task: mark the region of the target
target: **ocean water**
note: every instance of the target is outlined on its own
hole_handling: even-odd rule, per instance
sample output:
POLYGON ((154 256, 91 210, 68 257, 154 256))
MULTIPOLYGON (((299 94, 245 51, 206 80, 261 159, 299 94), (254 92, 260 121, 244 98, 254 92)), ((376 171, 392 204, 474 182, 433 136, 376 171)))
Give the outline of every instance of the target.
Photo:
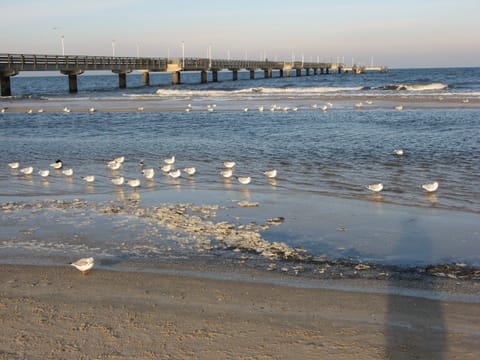
MULTIPOLYGON (((117 89, 118 77, 108 74, 79 76, 79 93, 69 95, 65 76, 19 76, 12 78, 13 97, 0 98, 0 107, 6 109, 0 119, 0 202, 46 199, 87 198, 99 201, 115 197, 118 191, 109 180, 116 175, 143 180, 138 192, 145 204, 161 201, 226 202, 233 198, 260 199, 273 212, 296 219, 265 235, 268 240, 282 240, 293 246, 302 246, 312 253, 334 257, 355 256, 364 260, 405 264, 459 262, 480 266, 480 68, 460 69, 405 69, 379 73, 306 76, 263 79, 260 71, 255 81, 246 80, 249 73, 241 73, 238 81, 229 81, 232 73, 220 71, 218 83, 199 84, 199 74, 182 74, 183 85, 171 86, 169 74, 151 74, 150 86, 143 86, 140 74, 127 75, 128 89, 117 89), (392 230, 389 220, 409 223, 409 215, 426 226, 426 235, 406 224, 407 236, 429 238, 429 249, 400 250, 397 243, 406 236, 392 230), (198 173, 193 177, 183 176, 175 182, 160 173, 163 158, 176 155, 177 167, 195 166, 198 173), (233 180, 226 184, 219 174, 224 160, 237 161, 235 176, 253 176, 247 188, 233 180), (38 169, 47 169, 57 158, 74 169, 73 179, 67 181, 62 174, 53 172, 46 182, 37 175, 38 169), (13 160, 35 168, 34 175, 26 177, 6 165, 13 160), (141 178, 140 159, 148 167, 156 168, 158 174, 152 183, 141 178), (106 166, 107 160, 124 155, 127 161, 118 172, 112 173, 106 166), (347 235, 347 240, 341 240, 337 228, 349 222, 359 230, 347 235), (367 223, 328 217, 330 212, 368 219, 367 223), (427 193, 419 186, 434 181, 440 184, 437 193, 427 193), (385 184, 381 194, 372 194, 365 185, 379 182, 385 184), (265 178, 263 171, 276 168, 279 176, 273 181, 265 178), (79 177, 93 174, 97 176, 95 183, 88 187, 79 177), (378 205, 383 206, 378 222, 367 213, 378 211, 378 205), (394 155, 394 149, 404 149, 404 156, 394 155), (64 106, 73 109, 70 113, 62 112, 64 106), (403 105, 403 111, 394 110, 395 105, 403 105), (98 111, 92 113, 85 111, 92 106, 98 111)), ((10 239, 4 239, 4 248, 13 249, 16 243, 10 239)), ((252 220, 258 220, 263 210, 253 210, 252 220)), ((10 219, 4 214, 4 225, 10 219)))

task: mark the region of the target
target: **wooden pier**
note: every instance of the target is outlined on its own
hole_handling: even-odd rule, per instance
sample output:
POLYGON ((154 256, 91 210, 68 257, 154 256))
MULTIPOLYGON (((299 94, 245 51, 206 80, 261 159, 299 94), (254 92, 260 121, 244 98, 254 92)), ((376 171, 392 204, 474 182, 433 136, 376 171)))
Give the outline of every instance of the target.
POLYGON ((94 71, 107 70, 118 74, 120 88, 127 87, 126 75, 134 70, 142 73, 144 84, 149 85, 149 72, 168 72, 172 74, 172 84, 181 84, 181 72, 200 72, 200 83, 207 83, 207 73, 211 71, 213 83, 218 81, 218 72, 222 70, 228 70, 232 72, 232 81, 238 80, 238 71, 250 71, 250 79, 254 80, 256 71, 263 70, 265 78, 271 78, 274 70, 278 71, 280 77, 291 76, 292 72, 297 76, 315 74, 327 74, 334 71, 340 73, 345 69, 344 64, 296 61, 298 62, 273 61, 229 60, 201 58, 183 58, 175 59, 159 58, 125 57, 79 56, 4 54, 0 54, 0 78, 1 96, 12 96, 10 78, 23 71, 58 71, 68 77, 69 90, 72 94, 78 92, 77 77, 87 71, 94 71))

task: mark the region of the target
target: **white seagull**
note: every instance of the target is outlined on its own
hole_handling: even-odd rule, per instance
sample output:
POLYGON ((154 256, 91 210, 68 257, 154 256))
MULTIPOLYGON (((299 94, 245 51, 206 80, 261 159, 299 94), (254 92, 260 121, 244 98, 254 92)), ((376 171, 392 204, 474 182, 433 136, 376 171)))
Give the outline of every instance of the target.
POLYGON ((264 174, 266 176, 269 178, 275 178, 277 175, 277 171, 276 169, 272 169, 272 170, 265 171, 264 174))
POLYGON ((119 157, 116 157, 116 158, 112 160, 114 161, 121 164, 125 161, 125 157, 123 156, 119 157))
POLYGON ((13 163, 8 163, 8 166, 12 169, 18 169, 20 165, 20 163, 18 162, 11 162, 13 163))
POLYGON ((143 174, 146 179, 151 180, 153 179, 155 174, 155 170, 152 168, 147 168, 142 171, 143 174))
POLYGON ((83 258, 71 263, 70 264, 70 265, 75 267, 76 268, 84 275, 86 274, 93 268, 94 264, 94 258, 92 257, 88 258, 83 258))
POLYGON ((175 162, 175 156, 173 156, 170 158, 164 159, 165 164, 169 165, 173 165, 175 162))
POLYGON ((251 177, 249 176, 247 177, 237 177, 237 179, 241 184, 246 185, 250 183, 251 181, 251 177))
POLYGON ((50 171, 48 170, 40 170, 38 173, 40 176, 45 178, 49 176, 50 171))
POLYGON ((118 177, 111 179, 111 180, 113 184, 118 186, 123 185, 124 181, 124 177, 118 177))
POLYGON ((234 161, 226 161, 223 163, 224 167, 229 169, 233 168, 236 164, 234 161))
POLYGON ((422 188, 428 192, 434 192, 438 189, 439 185, 439 183, 435 181, 436 182, 428 183, 421 185, 422 188))
POLYGON ((107 166, 112 170, 118 170, 121 166, 123 164, 114 160, 107 162, 107 166))
POLYGON ((95 176, 93 175, 89 175, 87 176, 83 176, 82 179, 87 182, 90 183, 95 181, 95 176))
POLYGON ((160 167, 160 168, 163 172, 167 173, 171 171, 174 167, 174 165, 172 164, 167 164, 160 167))
POLYGON ((50 164, 51 167, 57 170, 61 169, 63 166, 63 162, 59 159, 57 159, 56 162, 50 164))
POLYGON ((20 169, 20 172, 26 175, 29 175, 33 173, 33 167, 28 167, 20 169))
POLYGON ((194 167, 186 167, 188 168, 184 168, 183 171, 189 175, 194 175, 196 172, 196 168, 194 167))
POLYGON ((141 185, 140 180, 136 179, 131 179, 133 180, 128 180, 127 183, 130 187, 134 188, 134 189, 140 186, 141 185))
POLYGON ((226 169, 224 170, 223 170, 219 173, 225 178, 230 178, 233 174, 233 170, 231 169, 226 169))
POLYGON ((62 169, 62 174, 64 174, 66 176, 72 176, 73 174, 73 169, 71 168, 63 170, 62 169))
POLYGON ((383 183, 378 183, 376 184, 371 184, 366 186, 367 188, 368 189, 374 192, 379 192, 383 190, 383 183))
POLYGON ((402 111, 403 109, 403 105, 398 105, 393 108, 398 111, 402 111))
POLYGON ((175 179, 175 178, 179 178, 181 175, 181 171, 182 170, 178 169, 174 171, 171 171, 167 174, 171 177, 175 179))
POLYGON ((400 149, 395 149, 394 152, 395 155, 399 156, 403 156, 404 154, 404 150, 399 148, 400 149))

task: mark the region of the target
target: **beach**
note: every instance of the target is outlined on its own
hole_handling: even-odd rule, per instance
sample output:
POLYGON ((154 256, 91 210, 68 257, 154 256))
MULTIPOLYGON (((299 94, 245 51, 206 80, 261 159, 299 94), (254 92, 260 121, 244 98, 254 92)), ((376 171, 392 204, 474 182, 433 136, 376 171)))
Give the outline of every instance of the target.
MULTIPOLYGON (((117 76, 97 75, 81 77, 79 94, 66 94, 64 77, 13 77, 12 84, 16 96, 0 98, 0 141, 0 314, 3 325, 0 338, 0 357, 7 359, 297 359, 477 359, 479 354, 480 276, 479 177, 478 128, 478 69, 397 69, 386 74, 309 76, 197 84, 196 74, 185 73, 185 84, 116 89, 117 76), (84 276, 68 263, 92 256, 95 260, 94 269, 84 276), (230 178, 222 176, 226 161, 235 163, 230 178), (427 192, 423 186, 436 180, 440 184, 435 192, 427 192), (163 170, 166 159, 174 159, 174 169, 163 170), (381 193, 368 190, 371 184, 383 184, 381 193), (114 170, 108 165, 117 157, 123 159, 114 170), (267 178, 265 171, 276 170, 276 178, 267 178), (239 183, 240 177, 250 177, 250 184, 239 183), (190 176, 184 169, 195 167, 196 173, 190 176), (129 180, 141 185, 134 188, 128 185, 129 180), (181 175, 174 178, 170 172, 179 170, 181 175), (50 166, 61 161, 63 169, 50 166), (17 169, 6 165, 19 162, 17 169)), ((132 74, 132 83, 142 75, 132 74)))
MULTIPOLYGON (((17 358, 108 359, 210 359, 214 358, 233 359, 355 359, 359 357, 366 359, 405 358, 438 359, 474 359, 478 358, 479 332, 477 320, 480 314, 478 303, 431 299, 391 294, 385 292, 371 293, 294 285, 295 279, 288 280, 293 286, 275 283, 275 275, 269 283, 263 274, 245 270, 243 280, 221 280, 200 276, 201 270, 192 266, 195 275, 184 270, 174 274, 160 274, 94 269, 86 276, 67 265, 52 267, 2 265, 0 275, 1 357, 7 359, 17 358)), ((355 284, 362 288, 363 279, 355 284)))

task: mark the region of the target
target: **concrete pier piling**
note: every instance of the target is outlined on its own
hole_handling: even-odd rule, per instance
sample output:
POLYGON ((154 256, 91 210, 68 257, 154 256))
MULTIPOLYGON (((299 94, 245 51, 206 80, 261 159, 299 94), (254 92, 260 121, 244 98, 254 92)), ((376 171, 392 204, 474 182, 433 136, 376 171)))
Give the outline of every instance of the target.
POLYGON ((78 89, 77 76, 83 74, 83 70, 61 70, 61 73, 68 76, 68 80, 69 90, 70 93, 77 93, 78 89))

